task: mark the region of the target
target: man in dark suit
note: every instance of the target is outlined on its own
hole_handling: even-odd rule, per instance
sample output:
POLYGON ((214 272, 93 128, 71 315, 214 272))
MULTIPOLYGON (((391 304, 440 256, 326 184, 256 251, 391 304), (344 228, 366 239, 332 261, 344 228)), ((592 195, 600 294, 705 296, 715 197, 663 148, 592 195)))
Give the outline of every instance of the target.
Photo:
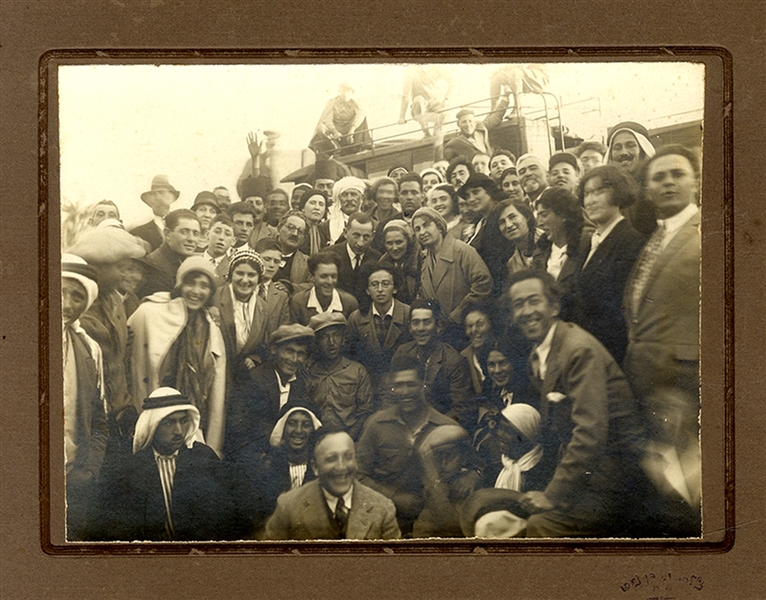
POLYGON ((454 419, 469 431, 473 428, 478 418, 478 410, 475 402, 471 377, 467 361, 454 348, 438 339, 440 307, 438 301, 417 299, 412 303, 410 313, 410 330, 413 340, 400 346, 392 358, 392 369, 407 366, 419 365, 424 373, 426 398, 430 405, 440 412, 454 419))
POLYGON ((250 382, 240 388, 238 392, 242 397, 232 397, 230 404, 244 406, 240 423, 236 430, 238 434, 235 439, 227 439, 227 457, 237 462, 253 461, 257 455, 265 452, 268 448, 269 437, 278 417, 281 407, 291 400, 304 400, 307 396, 307 388, 301 370, 308 357, 310 345, 315 335, 311 328, 294 323, 287 325, 282 325, 273 332, 269 340, 269 360, 249 372, 250 382))
POLYGON ((366 293, 366 283, 361 275, 363 269, 377 262, 382 255, 370 247, 373 235, 373 222, 370 216, 361 212, 357 212, 350 215, 346 228, 345 241, 326 248, 324 252, 330 253, 338 259, 339 269, 337 287, 355 296, 359 302, 366 293))
POLYGON ((342 290, 337 289, 339 267, 338 260, 332 253, 320 252, 308 258, 308 269, 314 283, 310 288, 297 293, 291 298, 289 308, 291 322, 308 326, 311 318, 321 312, 341 312, 348 319, 353 312, 358 309, 358 302, 354 296, 342 290))
POLYGON ((170 184, 167 175, 158 175, 153 178, 150 191, 144 192, 141 196, 142 201, 151 208, 154 216, 152 220, 131 230, 130 234, 140 237, 148 243, 152 252, 162 245, 164 238, 163 232, 165 228, 164 217, 169 213, 171 204, 177 200, 181 193, 170 184))
POLYGON ((168 541, 217 540, 235 538, 235 511, 231 496, 229 483, 222 464, 212 449, 199 441, 199 410, 174 388, 161 387, 144 400, 143 410, 136 424, 132 454, 103 467, 105 472, 101 482, 97 539, 127 541, 141 540, 168 541))
POLYGON ((379 539, 399 539, 401 535, 396 521, 394 503, 386 497, 356 480, 356 473, 358 468, 354 443, 348 433, 321 427, 316 437, 311 467, 318 478, 279 497, 276 511, 267 523, 265 538, 271 540, 358 539, 366 540, 379 539))
POLYGON ((371 301, 367 301, 359 306, 369 305, 369 309, 353 311, 349 319, 350 357, 364 365, 370 374, 375 390, 383 375, 388 371, 391 359, 397 348, 411 339, 408 328, 410 307, 393 297, 397 290, 396 273, 389 267, 373 265, 365 270, 367 283, 367 293, 371 301))
POLYGON ((183 261, 196 253, 198 241, 200 236, 200 223, 196 214, 187 209, 178 209, 167 214, 165 218, 166 226, 164 232, 165 240, 159 248, 146 256, 144 277, 137 291, 137 297, 142 298, 159 291, 171 291, 175 285, 176 272, 183 261))
POLYGON ((621 207, 629 205, 635 200, 628 178, 615 166, 601 166, 585 174, 580 185, 580 194, 586 214, 596 228, 590 239, 590 247, 574 290, 575 308, 573 321, 595 336, 606 348, 620 365, 624 361, 627 345, 627 328, 622 308, 625 285, 643 244, 644 239, 621 214, 621 207))
POLYGON ((557 284, 547 272, 521 271, 510 278, 509 296, 513 320, 526 339, 536 344, 530 359, 533 376, 540 391, 541 433, 545 455, 559 457, 553 478, 543 491, 528 491, 523 498, 524 506, 533 513, 528 522, 527 537, 600 536, 631 535, 629 516, 639 520, 645 505, 643 501, 651 486, 638 465, 644 432, 637 405, 624 376, 612 357, 595 338, 577 326, 558 320, 559 306, 557 284))
POLYGON ((509 103, 509 98, 507 96, 498 102, 494 110, 480 123, 476 123, 475 113, 470 109, 461 109, 456 116, 457 122, 460 133, 446 144, 444 148, 444 159, 449 161, 458 157, 464 157, 470 160, 476 154, 480 152, 488 155, 492 153, 489 136, 489 131, 501 123, 509 103))

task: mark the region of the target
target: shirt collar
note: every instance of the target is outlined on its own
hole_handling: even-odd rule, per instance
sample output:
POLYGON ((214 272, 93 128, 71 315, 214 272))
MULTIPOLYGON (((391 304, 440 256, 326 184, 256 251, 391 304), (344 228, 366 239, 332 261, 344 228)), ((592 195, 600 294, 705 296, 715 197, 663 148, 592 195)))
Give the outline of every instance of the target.
POLYGON ((164 458, 166 459, 173 458, 177 457, 180 448, 170 455, 164 455, 160 454, 152 445, 152 449, 154 456, 155 460, 158 458, 164 458))
POLYGON ((558 321, 556 321, 550 328, 548 332, 543 340, 536 349, 541 365, 547 365, 547 357, 551 349, 552 341, 558 321))
POLYGON ((360 262, 363 260, 364 254, 365 253, 359 254, 355 254, 348 243, 346 243, 346 250, 349 257, 351 261, 352 267, 354 264, 355 259, 358 255, 360 262))
POLYGON ((616 225, 626 218, 618 213, 617 217, 604 229, 603 233, 600 233, 597 231, 593 233, 593 237, 598 237, 599 240, 602 241, 609 235, 616 226, 616 225))
POLYGON ((394 307, 394 303, 392 300, 390 308, 388 310, 385 315, 381 315, 378 311, 373 302, 372 307, 372 312, 373 316, 377 316, 382 318, 386 316, 390 316, 393 317, 394 307))
POLYGON ((163 234, 163 238, 164 236, 165 222, 163 217, 158 216, 154 215, 152 220, 155 224, 160 230, 163 234))
POLYGON ((282 391, 286 388, 288 384, 296 380, 298 376, 294 375, 283 384, 281 374, 280 376, 279 370, 275 368, 275 370, 274 368, 276 374, 279 387, 282 391))
POLYGON ((315 287, 312 286, 307 303, 307 308, 315 308, 319 313, 332 312, 343 312, 343 306, 337 289, 333 290, 332 300, 326 311, 322 307, 317 297, 315 287))
MULTIPOLYGON (((339 497, 332 494, 320 485, 325 499, 330 509, 333 514, 335 512, 339 497)), ((346 509, 349 510, 351 509, 353 493, 353 484, 346 493, 342 496, 346 509)))
POLYGON ((664 220, 658 219, 657 221, 658 225, 665 228, 667 234, 673 234, 689 221, 699 210, 695 204, 688 204, 685 208, 675 215, 664 220))
POLYGON ((248 305, 257 298, 257 289, 251 294, 250 298, 246 301, 240 301, 236 298, 234 293, 233 288, 229 287, 229 289, 234 306, 243 305, 248 305))

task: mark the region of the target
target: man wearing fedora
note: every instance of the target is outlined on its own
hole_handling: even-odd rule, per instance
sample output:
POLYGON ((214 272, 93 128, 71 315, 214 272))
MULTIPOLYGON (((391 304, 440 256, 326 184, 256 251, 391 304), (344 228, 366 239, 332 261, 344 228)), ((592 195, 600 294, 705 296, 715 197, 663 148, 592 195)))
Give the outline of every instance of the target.
POLYGON ((141 196, 142 201, 152 209, 153 218, 148 222, 131 230, 130 233, 147 241, 151 247, 150 251, 154 251, 162 245, 164 238, 163 232, 165 227, 164 218, 170 211, 170 207, 178 198, 180 194, 169 182, 167 175, 157 175, 153 178, 150 191, 144 192, 141 196))

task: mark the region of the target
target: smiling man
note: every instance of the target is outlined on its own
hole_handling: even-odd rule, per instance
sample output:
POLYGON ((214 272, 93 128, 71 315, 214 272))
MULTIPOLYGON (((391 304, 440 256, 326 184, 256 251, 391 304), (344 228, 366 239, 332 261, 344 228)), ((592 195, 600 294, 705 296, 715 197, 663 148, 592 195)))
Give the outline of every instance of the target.
POLYGON ((607 164, 613 164, 617 166, 626 174, 635 177, 640 171, 645 160, 655 155, 655 149, 649 138, 649 133, 645 127, 635 122, 622 122, 611 128, 607 140, 607 164))
POLYGON ((489 131, 501 123, 509 103, 509 98, 506 96, 499 100, 494 110, 481 122, 477 123, 474 111, 470 109, 461 109, 456 116, 459 133, 444 146, 444 158, 448 160, 461 156, 471 160, 476 153, 492 154, 489 136, 489 131))
POLYGON ((546 165, 540 157, 529 153, 523 155, 517 160, 516 169, 521 186, 529 201, 530 205, 534 207, 535 201, 548 186, 547 176, 548 174, 546 165))
POLYGON ((528 522, 527 537, 597 536, 630 536, 635 534, 628 526, 641 520, 643 507, 651 488, 639 465, 644 432, 637 405, 623 373, 606 349, 591 335, 577 326, 559 320, 559 291, 553 278, 546 272, 521 271, 510 278, 508 291, 513 321, 524 337, 535 345, 529 358, 534 380, 540 393, 540 409, 545 455, 560 456, 553 478, 543 491, 532 491, 525 494, 522 504, 533 513, 528 522))
POLYGON ((313 316, 321 313, 332 312, 339 312, 348 318, 358 307, 358 302, 355 297, 343 290, 337 289, 339 262, 336 256, 327 252, 320 252, 308 258, 308 269, 313 281, 313 286, 294 295, 290 301, 290 317, 292 322, 308 325, 313 316))
POLYGON ((558 152, 551 156, 549 160, 548 182, 551 187, 560 187, 567 190, 571 193, 576 194, 580 179, 583 170, 581 161, 574 154, 567 152, 558 152))
POLYGON ((164 242, 158 249, 146 256, 147 268, 137 296, 142 298, 159 291, 171 291, 175 285, 175 278, 178 268, 185 259, 195 254, 201 231, 199 218, 195 213, 187 209, 180 209, 169 213, 165 218, 164 242))
POLYGON ((354 443, 348 433, 328 427, 323 427, 316 433, 311 467, 317 479, 279 497, 276 511, 267 524, 265 538, 271 540, 358 539, 399 539, 401 535, 395 519, 396 510, 391 500, 356 480, 358 465, 354 443))
POLYGON ((455 426, 455 422, 429 405, 425 395, 425 383, 422 368, 411 360, 406 364, 395 360, 389 377, 393 406, 380 411, 369 418, 358 444, 359 456, 360 480, 392 500, 395 505, 399 527, 404 535, 409 534, 423 507, 423 468, 416 451, 431 431, 442 425, 455 426))

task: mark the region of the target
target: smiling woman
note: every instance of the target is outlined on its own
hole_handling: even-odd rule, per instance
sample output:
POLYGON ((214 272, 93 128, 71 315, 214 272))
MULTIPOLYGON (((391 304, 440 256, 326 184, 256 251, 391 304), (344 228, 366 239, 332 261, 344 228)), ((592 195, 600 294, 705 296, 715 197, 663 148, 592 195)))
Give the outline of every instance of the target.
POLYGON ((183 261, 176 276, 176 285, 172 292, 158 292, 146 298, 128 321, 131 394, 138 398, 146 398, 154 390, 162 386, 170 386, 182 392, 201 414, 200 439, 220 453, 222 449, 223 433, 226 356, 223 337, 207 311, 214 293, 216 277, 210 262, 197 255, 183 261))

